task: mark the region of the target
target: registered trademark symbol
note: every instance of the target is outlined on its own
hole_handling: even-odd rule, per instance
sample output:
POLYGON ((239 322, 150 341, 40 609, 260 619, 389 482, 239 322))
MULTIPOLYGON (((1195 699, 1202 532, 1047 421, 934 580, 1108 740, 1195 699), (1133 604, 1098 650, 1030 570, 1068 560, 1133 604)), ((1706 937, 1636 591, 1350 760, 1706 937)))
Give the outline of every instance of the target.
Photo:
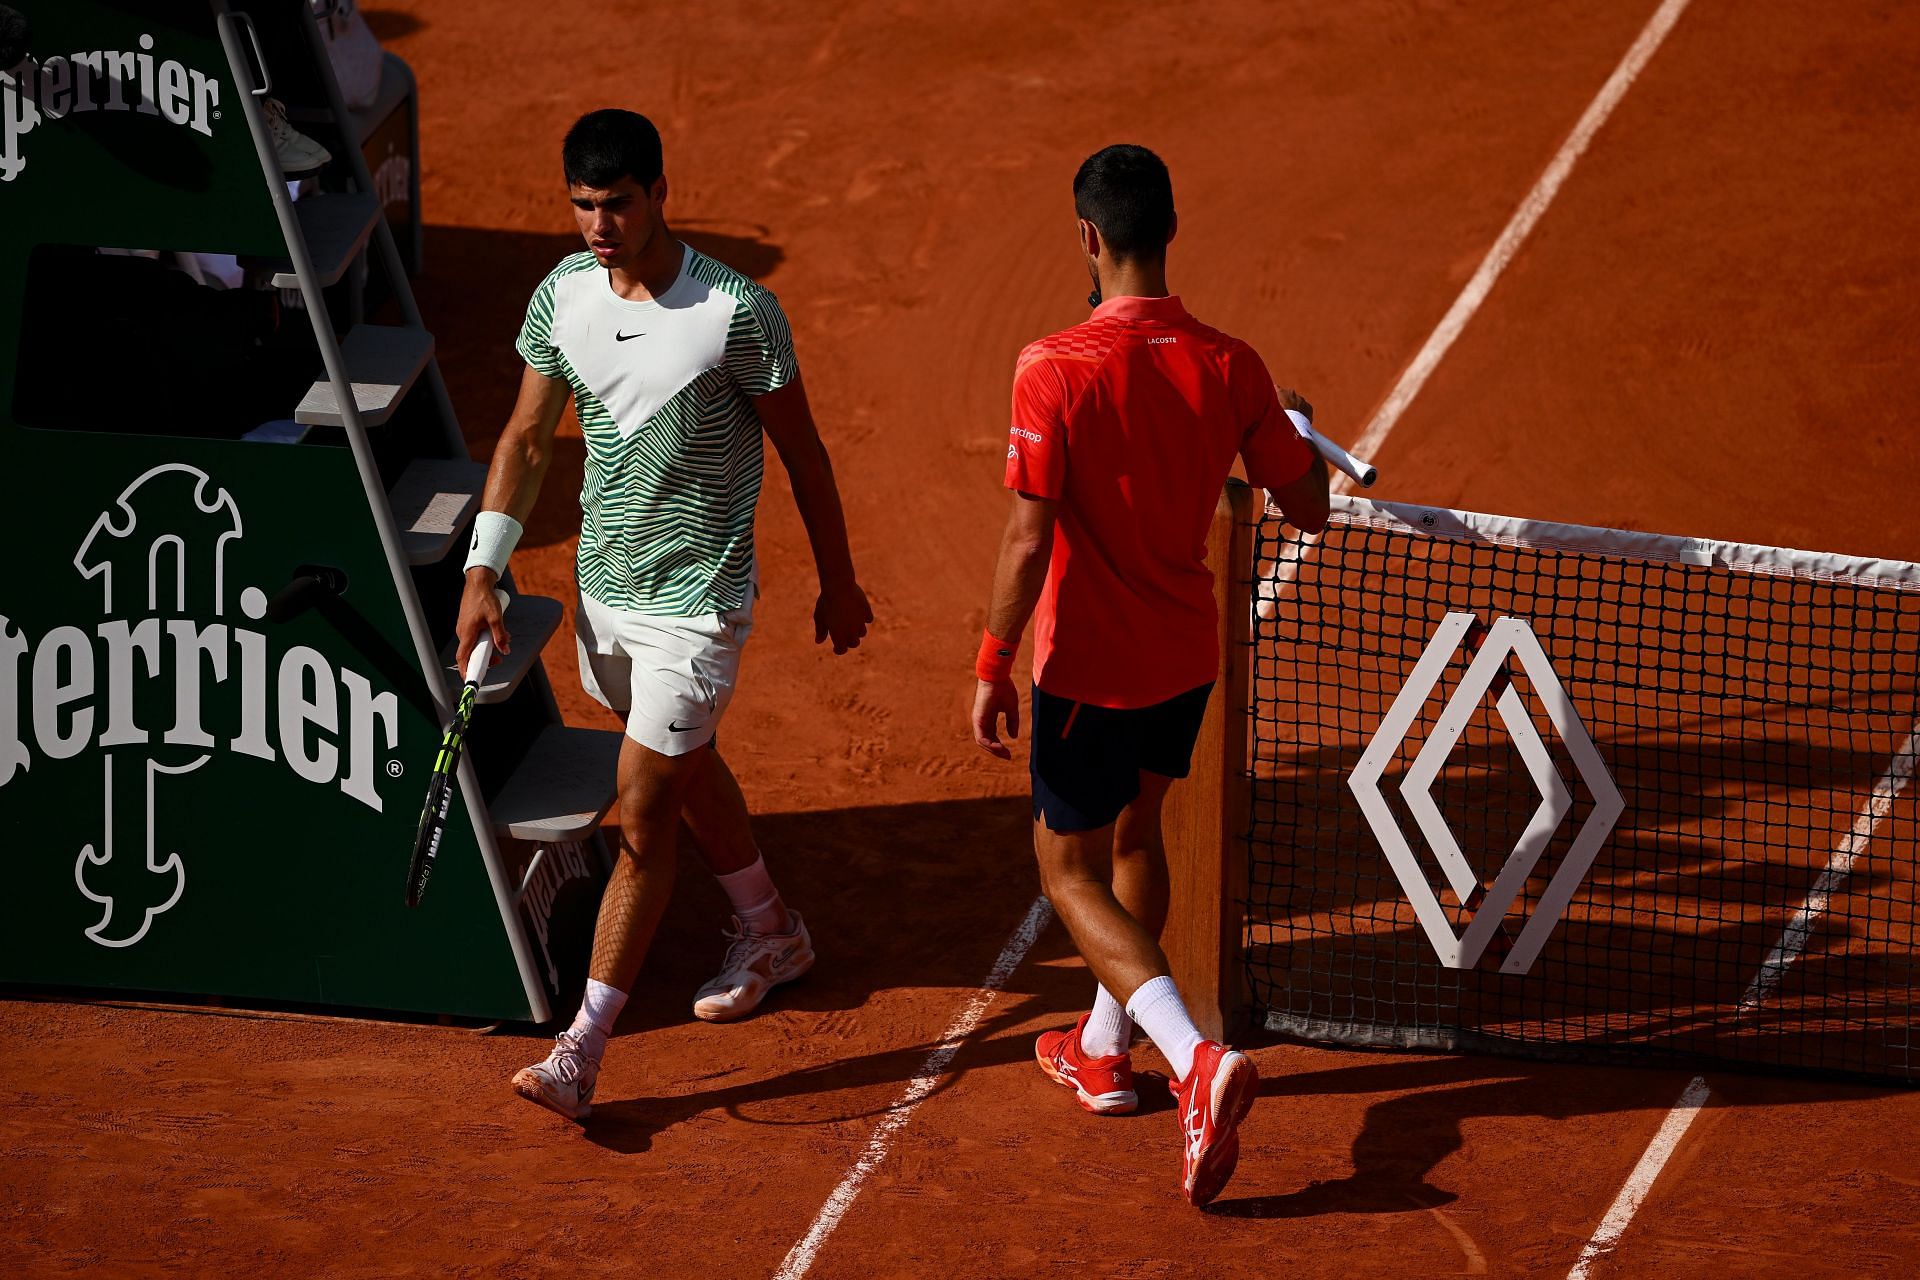
POLYGON ((397 759, 392 759, 387 762, 387 770, 388 776, 396 778, 402 776, 404 769, 402 762, 397 759))
POLYGON ((221 113, 218 109, 212 112, 212 118, 217 120, 221 118, 221 113))

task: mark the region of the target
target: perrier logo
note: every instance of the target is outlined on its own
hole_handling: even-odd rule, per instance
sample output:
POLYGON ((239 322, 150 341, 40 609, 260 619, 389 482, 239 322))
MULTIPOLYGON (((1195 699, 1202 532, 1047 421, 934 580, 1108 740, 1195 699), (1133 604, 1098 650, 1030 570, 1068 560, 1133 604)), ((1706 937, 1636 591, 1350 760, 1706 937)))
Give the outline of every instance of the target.
POLYGON ((238 618, 231 615, 226 570, 229 547, 244 536, 243 518, 231 495, 194 466, 160 465, 137 477, 92 525, 72 558, 74 570, 99 589, 100 622, 54 626, 34 642, 0 614, 0 786, 17 783, 39 760, 98 759, 102 801, 99 827, 74 853, 77 891, 101 909, 85 936, 105 947, 137 944, 187 892, 193 835, 219 818, 169 808, 166 778, 195 772, 221 752, 282 766, 309 783, 330 786, 379 813, 384 807, 374 782, 376 738, 390 751, 398 744, 398 698, 355 671, 335 668, 319 650, 298 644, 272 657, 268 634, 252 626, 267 615, 267 593, 252 585, 237 592, 238 618))
POLYGON ((156 55, 153 35, 141 34, 137 50, 92 50, 25 60, 10 73, 0 69, 0 117, 5 123, 0 139, 0 181, 11 181, 27 166, 20 141, 43 121, 96 112, 129 112, 160 118, 210 138, 213 120, 219 118, 221 81, 181 62, 156 55))

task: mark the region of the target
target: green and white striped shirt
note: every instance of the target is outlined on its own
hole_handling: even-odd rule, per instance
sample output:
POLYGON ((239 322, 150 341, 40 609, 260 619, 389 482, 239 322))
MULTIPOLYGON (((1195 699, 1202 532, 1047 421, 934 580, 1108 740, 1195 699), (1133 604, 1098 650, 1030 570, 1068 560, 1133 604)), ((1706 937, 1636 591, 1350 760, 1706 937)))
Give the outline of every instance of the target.
POLYGON ((753 519, 763 471, 762 425, 750 399, 784 386, 798 373, 789 327, 774 294, 714 260, 687 247, 680 277, 653 301, 635 302, 620 298, 590 252, 564 258, 534 292, 516 347, 532 369, 570 385, 587 448, 577 571, 581 591, 608 606, 651 615, 690 616, 734 610, 747 602, 754 566, 753 519))

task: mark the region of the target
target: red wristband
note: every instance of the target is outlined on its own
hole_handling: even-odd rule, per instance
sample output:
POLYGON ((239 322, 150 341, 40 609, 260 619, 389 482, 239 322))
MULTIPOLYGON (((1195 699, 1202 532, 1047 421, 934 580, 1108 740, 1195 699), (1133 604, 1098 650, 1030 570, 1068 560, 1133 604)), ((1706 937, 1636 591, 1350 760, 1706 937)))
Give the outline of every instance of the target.
POLYGON ((976 675, 981 680, 994 681, 1011 677, 1018 648, 1018 638, 1010 642, 997 639, 989 632, 985 632, 976 662, 976 675))

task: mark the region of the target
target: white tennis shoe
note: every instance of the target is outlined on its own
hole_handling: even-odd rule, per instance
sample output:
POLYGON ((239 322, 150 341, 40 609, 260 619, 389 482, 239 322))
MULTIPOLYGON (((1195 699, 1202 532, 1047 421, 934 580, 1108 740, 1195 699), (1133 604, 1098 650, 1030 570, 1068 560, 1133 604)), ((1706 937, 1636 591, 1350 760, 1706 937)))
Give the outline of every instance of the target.
POLYGON ((737 916, 723 936, 730 940, 721 973, 698 990, 693 1007, 696 1016, 711 1023, 738 1020, 754 1012, 774 986, 797 979, 810 970, 816 960, 809 933, 798 912, 789 911, 793 932, 776 935, 749 935, 737 916))
POLYGON ((516 1093, 570 1119, 583 1121, 592 1111, 591 1103, 600 1064, 587 1056, 578 1040, 569 1032, 562 1032, 556 1038, 555 1046, 544 1061, 522 1069, 513 1076, 511 1084, 516 1093))
POLYGON ((265 99, 264 109, 271 139, 284 177, 292 178, 315 172, 331 161, 332 157, 326 147, 294 128, 288 121, 284 106, 277 99, 265 99))

